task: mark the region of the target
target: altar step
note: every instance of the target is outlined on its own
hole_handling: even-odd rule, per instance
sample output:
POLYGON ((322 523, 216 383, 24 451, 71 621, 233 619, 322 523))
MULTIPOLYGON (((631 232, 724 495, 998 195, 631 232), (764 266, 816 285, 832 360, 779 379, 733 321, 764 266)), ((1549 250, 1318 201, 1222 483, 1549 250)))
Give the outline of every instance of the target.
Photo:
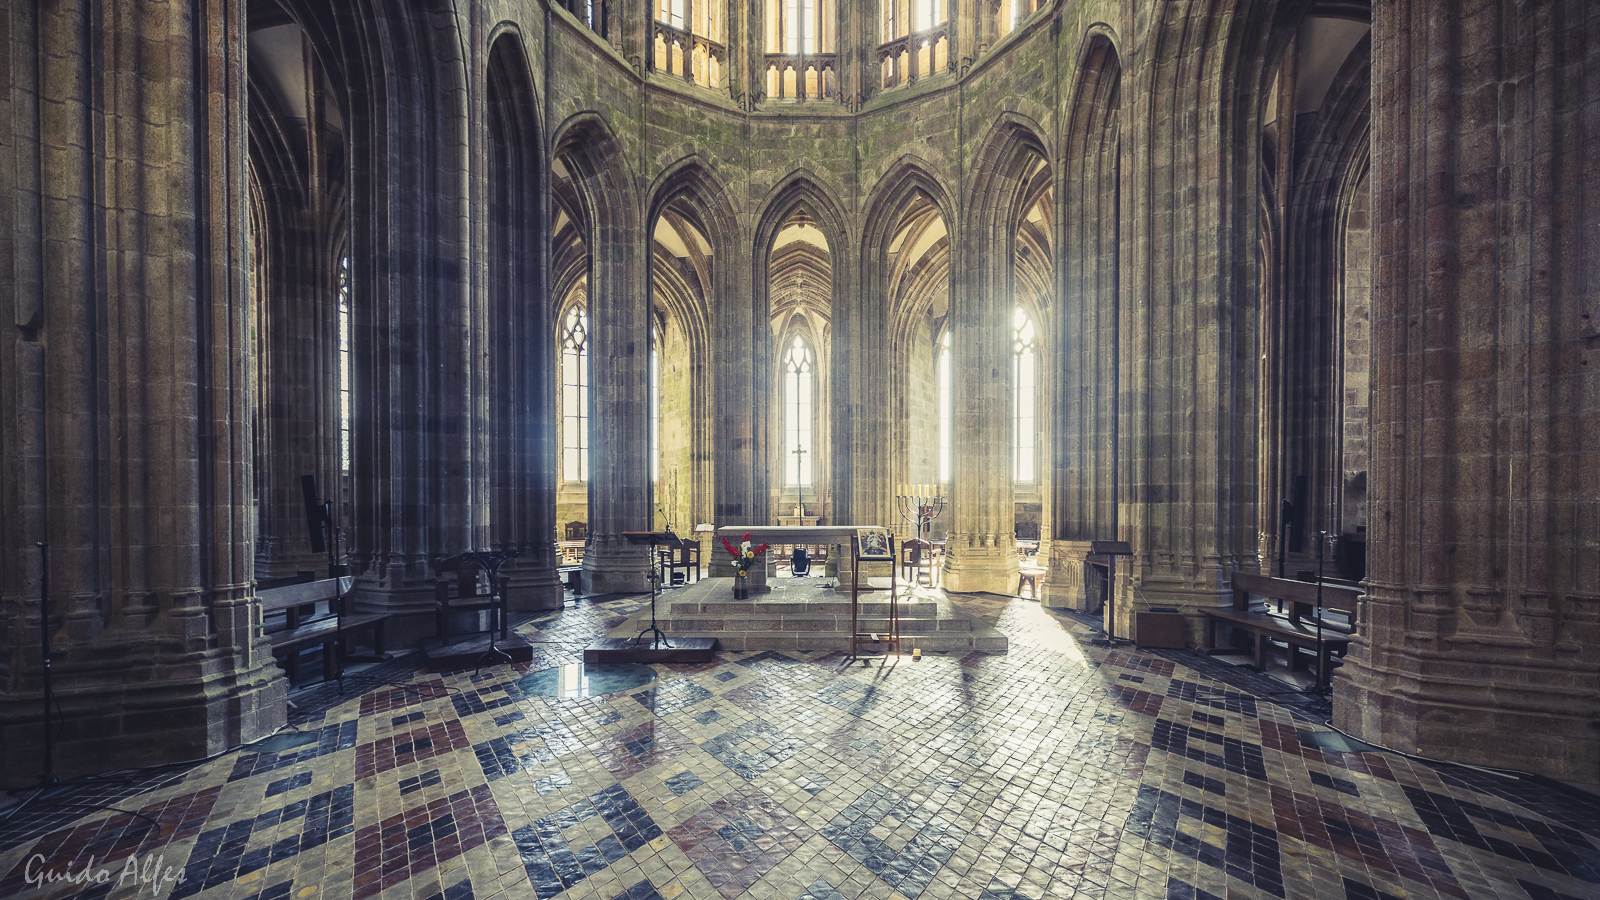
MULTIPOLYGON (((774 649, 821 650, 851 650, 851 602, 830 590, 784 580, 775 583, 773 591, 745 601, 730 600, 731 579, 711 579, 665 593, 658 602, 659 625, 669 636, 715 638, 723 651, 748 651, 774 649)), ((978 651, 1004 653, 1008 645, 1006 637, 983 621, 959 609, 937 590, 921 589, 912 594, 903 594, 898 603, 902 652, 920 649, 925 653, 978 651)), ((887 599, 862 599, 856 630, 861 633, 888 633, 889 604, 887 599)), ((608 633, 616 636, 648 626, 649 608, 608 633)), ((886 598, 886 591, 868 596, 886 598)))

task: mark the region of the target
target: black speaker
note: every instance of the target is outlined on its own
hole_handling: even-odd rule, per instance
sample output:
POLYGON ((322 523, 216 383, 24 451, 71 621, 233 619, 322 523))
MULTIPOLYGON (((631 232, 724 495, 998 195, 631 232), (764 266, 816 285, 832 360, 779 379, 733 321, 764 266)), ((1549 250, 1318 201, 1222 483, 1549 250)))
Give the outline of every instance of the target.
POLYGON ((1309 478, 1306 474, 1294 476, 1290 515, 1290 532, 1288 547, 1290 552, 1303 552, 1309 489, 1309 478))
POLYGON ((324 525, 329 519, 327 508, 318 496, 314 474, 302 474, 301 481, 311 548, 313 552, 323 553, 327 550, 324 535, 324 525))

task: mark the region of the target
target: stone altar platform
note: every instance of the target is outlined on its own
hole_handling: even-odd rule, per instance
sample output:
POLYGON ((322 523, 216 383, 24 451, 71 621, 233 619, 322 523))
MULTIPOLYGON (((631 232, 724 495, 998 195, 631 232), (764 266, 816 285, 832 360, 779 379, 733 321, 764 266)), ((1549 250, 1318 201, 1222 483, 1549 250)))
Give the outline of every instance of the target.
MULTIPOLYGON (((745 533, 750 534, 753 546, 767 543, 775 546, 783 544, 828 545, 832 548, 826 565, 829 571, 828 577, 836 582, 836 592, 849 596, 854 562, 849 552, 850 540, 860 528, 879 528, 873 525, 838 525, 816 526, 781 525, 777 526, 725 526, 717 529, 714 542, 708 557, 710 576, 732 578, 735 569, 720 540, 726 539, 737 547, 745 533)), ((749 574, 749 587, 752 594, 765 594, 771 581, 776 579, 776 554, 770 551, 763 555, 763 564, 752 568, 749 574)), ((868 562, 863 570, 868 576, 889 575, 895 562, 868 562)))
MULTIPOLYGON (((740 602, 732 599, 732 578, 710 577, 688 586, 670 589, 662 594, 658 609, 659 626, 671 638, 715 638, 723 650, 740 651, 779 649, 851 651, 851 600, 826 587, 826 578, 776 578, 768 582, 769 591, 740 602)), ((1006 637, 978 618, 958 609, 939 588, 901 586, 898 599, 901 624, 901 652, 1003 652, 1009 648, 1006 637)), ((883 589, 861 595, 860 632, 886 632, 889 599, 888 578, 870 579, 883 589)), ((632 637, 649 624, 649 608, 606 633, 608 638, 632 637)))

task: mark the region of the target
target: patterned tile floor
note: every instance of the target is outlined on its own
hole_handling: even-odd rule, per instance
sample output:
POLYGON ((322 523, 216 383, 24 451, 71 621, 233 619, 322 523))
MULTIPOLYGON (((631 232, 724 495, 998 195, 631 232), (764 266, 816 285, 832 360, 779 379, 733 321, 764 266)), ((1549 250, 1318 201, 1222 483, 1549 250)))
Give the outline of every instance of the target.
POLYGON ((644 688, 579 701, 527 696, 516 683, 526 672, 580 660, 582 645, 640 606, 638 597, 589 602, 530 620, 519 629, 539 644, 531 665, 434 676, 409 659, 374 668, 346 683, 296 692, 299 746, 248 748, 190 768, 144 773, 119 789, 102 782, 78 788, 77 802, 117 801, 134 815, 39 806, 0 829, 0 897, 460 900, 511 898, 762 900, 1138 898, 1535 898, 1600 898, 1600 800, 1550 781, 1428 765, 1385 753, 1339 753, 1307 745, 1306 734, 1326 730, 1315 713, 1270 701, 1266 679, 1190 652, 1091 647, 1088 619, 1048 612, 1029 600, 965 596, 954 599, 1010 636, 1009 654, 852 662, 839 653, 728 653, 705 665, 657 665, 658 681, 644 688), (39 883, 42 872, 75 879, 39 883))

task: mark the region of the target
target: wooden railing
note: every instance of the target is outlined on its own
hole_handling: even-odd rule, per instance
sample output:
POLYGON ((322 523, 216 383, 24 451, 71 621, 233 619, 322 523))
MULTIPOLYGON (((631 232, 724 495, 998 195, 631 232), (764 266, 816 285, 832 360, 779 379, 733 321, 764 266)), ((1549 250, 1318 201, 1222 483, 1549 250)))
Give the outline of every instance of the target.
POLYGON ((917 78, 948 70, 950 66, 949 44, 950 30, 949 23, 944 23, 934 28, 900 37, 879 46, 877 53, 883 78, 881 86, 885 89, 916 82, 917 78))
POLYGON ((791 54, 769 53, 766 55, 767 93, 768 99, 838 99, 839 93, 836 54, 791 54))
POLYGON ((657 21, 653 23, 652 56, 652 70, 680 76, 687 82, 714 88, 720 79, 719 73, 726 64, 726 46, 667 23, 657 21))

